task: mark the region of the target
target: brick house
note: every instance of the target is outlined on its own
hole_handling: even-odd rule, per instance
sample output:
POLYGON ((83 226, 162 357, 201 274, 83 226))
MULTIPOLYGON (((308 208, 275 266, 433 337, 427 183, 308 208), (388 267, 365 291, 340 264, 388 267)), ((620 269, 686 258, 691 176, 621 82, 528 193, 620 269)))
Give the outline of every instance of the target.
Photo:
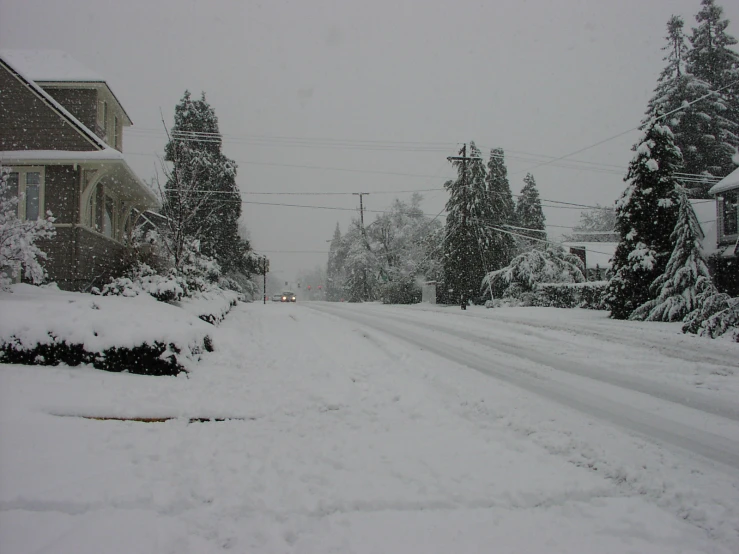
POLYGON ((131 125, 131 120, 105 80, 63 52, 50 50, 28 51, 0 50, 0 164, 10 168, 11 193, 21 194, 18 209, 19 218, 35 219, 49 211, 55 216, 56 237, 40 245, 49 254, 45 264, 50 279, 66 290, 87 290, 93 285, 99 285, 120 272, 129 260, 130 236, 140 214, 158 204, 156 196, 132 171, 122 153, 123 127, 131 125))

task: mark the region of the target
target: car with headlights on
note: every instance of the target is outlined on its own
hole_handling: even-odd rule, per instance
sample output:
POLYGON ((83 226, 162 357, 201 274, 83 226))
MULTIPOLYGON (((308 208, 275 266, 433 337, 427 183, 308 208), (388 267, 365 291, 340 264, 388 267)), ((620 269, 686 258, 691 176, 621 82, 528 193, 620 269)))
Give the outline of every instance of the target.
POLYGON ((294 292, 290 291, 284 291, 282 294, 281 298, 281 302, 296 302, 296 296, 294 292))

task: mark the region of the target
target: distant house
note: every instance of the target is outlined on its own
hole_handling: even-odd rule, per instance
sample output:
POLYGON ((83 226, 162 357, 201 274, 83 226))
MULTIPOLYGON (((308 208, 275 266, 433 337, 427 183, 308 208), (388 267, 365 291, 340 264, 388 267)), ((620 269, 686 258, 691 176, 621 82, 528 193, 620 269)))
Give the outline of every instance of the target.
POLYGON ((716 198, 715 211, 715 223, 716 227, 715 242, 715 254, 711 260, 711 264, 717 286, 721 289, 733 295, 739 295, 739 211, 738 207, 739 193, 739 167, 715 185, 709 191, 716 198))
POLYGON ((67 290, 83 290, 106 281, 121 271, 128 259, 130 235, 140 214, 158 205, 156 195, 132 172, 123 155, 123 128, 133 123, 105 80, 63 52, 0 50, 0 164, 10 168, 11 190, 22 197, 18 209, 18 217, 33 220, 50 211, 55 218, 56 237, 41 246, 49 254, 45 266, 51 279, 67 290))
MULTIPOLYGON (((599 240, 605 237, 601 236, 597 237, 598 241, 593 240, 594 237, 583 236, 583 237, 574 236, 575 239, 581 238, 584 240, 578 240, 563 242, 562 246, 567 249, 570 253, 578 256, 582 261, 586 269, 586 277, 588 281, 594 281, 605 280, 610 276, 610 272, 612 265, 611 260, 615 253, 616 248, 618 244, 618 234, 614 233, 601 233, 609 239, 607 243, 599 240)), ((587 235, 593 235, 592 232, 587 235)))

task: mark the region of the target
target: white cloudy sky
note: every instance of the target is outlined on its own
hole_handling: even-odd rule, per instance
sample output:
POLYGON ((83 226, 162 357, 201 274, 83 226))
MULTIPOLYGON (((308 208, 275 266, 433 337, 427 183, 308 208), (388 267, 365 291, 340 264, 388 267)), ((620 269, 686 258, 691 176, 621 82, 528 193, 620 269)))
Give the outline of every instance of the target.
MULTIPOLYGON (((519 192, 525 172, 550 157, 562 156, 638 125, 660 70, 665 23, 672 13, 683 15, 689 29, 700 0, 535 0, 457 1, 245 0, 0 0, 0 48, 51 48, 63 50, 106 77, 135 123, 123 140, 131 164, 143 179, 151 177, 165 141, 159 109, 171 125, 174 107, 184 90, 204 91, 219 116, 225 153, 239 163, 238 182, 243 192, 371 192, 439 188, 452 173, 445 157, 454 154, 458 143, 474 140, 485 150, 501 145, 506 150, 513 193, 519 192)), ((325 263, 325 253, 292 254, 277 251, 325 251, 337 220, 345 230, 359 202, 356 196, 266 196, 246 194, 244 200, 350 208, 346 211, 245 204, 244 211, 255 249, 271 253, 272 269, 288 279, 298 270, 325 263)), ((572 159, 601 164, 559 163, 532 169, 543 198, 567 202, 610 204, 623 190, 622 178, 636 131, 579 154, 572 159)), ((578 210, 544 208, 548 224, 571 227, 578 219, 578 210)), ((739 3, 722 1, 731 34, 739 36, 739 3)), ((447 200, 443 191, 425 192, 424 210, 436 214, 447 200)), ((367 209, 384 210, 396 195, 376 192, 365 199, 367 209)), ((563 230, 552 226, 551 235, 563 230)))

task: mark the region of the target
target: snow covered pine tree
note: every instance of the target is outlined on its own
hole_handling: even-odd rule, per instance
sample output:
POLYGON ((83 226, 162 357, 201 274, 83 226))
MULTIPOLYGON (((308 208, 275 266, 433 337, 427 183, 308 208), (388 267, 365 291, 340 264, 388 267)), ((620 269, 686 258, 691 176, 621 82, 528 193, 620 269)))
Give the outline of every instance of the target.
POLYGON ((657 291, 658 297, 648 301, 631 313, 630 319, 635 320, 660 321, 681 321, 689 313, 698 307, 698 284, 701 278, 710 280, 709 272, 701 253, 700 244, 703 234, 693 209, 688 199, 687 191, 682 187, 678 187, 679 207, 678 219, 671 238, 674 247, 664 273, 651 284, 652 292, 657 291))
POLYGON ((448 213, 446 222, 447 232, 444 248, 444 266, 445 282, 448 288, 453 289, 452 298, 459 301, 464 309, 468 301, 478 294, 488 268, 492 267, 494 260, 495 231, 487 223, 490 200, 486 186, 486 171, 480 151, 471 141, 468 161, 455 160, 454 164, 458 171, 458 178, 454 181, 449 181, 444 185, 451 195, 445 207, 448 213))
MULTIPOLYGON (((680 131, 676 143, 681 148, 684 158, 683 171, 694 174, 704 174, 708 176, 724 177, 736 168, 732 159, 739 146, 739 60, 739 54, 730 48, 738 41, 726 32, 729 21, 722 18, 723 10, 712 0, 701 0, 702 9, 695 15, 698 26, 694 28, 690 40, 692 47, 686 54, 686 72, 694 78, 693 87, 685 90, 689 93, 682 100, 687 101, 711 91, 716 92, 688 109, 696 115, 692 118, 687 118, 680 131)), ((710 183, 702 187, 697 196, 707 199, 710 183)))
POLYGON ((739 54, 731 47, 737 44, 737 39, 726 32, 729 21, 723 18, 723 9, 712 0, 701 0, 702 9, 695 15, 698 26, 694 28, 690 40, 692 47, 687 54, 687 71, 707 83, 711 90, 718 92, 710 97, 714 100, 707 105, 713 110, 717 132, 714 138, 713 155, 709 160, 710 165, 705 170, 716 176, 724 177, 736 168, 732 158, 739 147, 739 54))
POLYGON ((173 164, 167 180, 162 211, 176 228, 170 229, 174 241, 173 256, 177 268, 181 262, 185 244, 191 239, 198 240, 202 254, 216 259, 224 271, 240 269, 247 273, 251 267, 239 267, 250 262, 247 254, 250 249, 248 242, 240 238, 238 232, 238 221, 241 214, 241 197, 235 181, 237 167, 235 162, 224 156, 221 151, 222 140, 216 115, 203 94, 200 100, 193 100, 187 90, 175 110, 175 123, 171 131, 171 139, 165 147, 165 160, 173 164))
POLYGON ((634 148, 636 154, 631 162, 625 179, 629 184, 616 205, 617 215, 616 227, 621 237, 613 261, 613 275, 605 297, 611 309, 611 318, 626 319, 638 307, 657 296, 657 292, 650 292, 650 286, 664 271, 673 247, 670 237, 677 221, 678 207, 675 172, 682 161, 680 151, 675 147, 671 129, 654 118, 639 142, 634 148))
POLYGON ((514 236, 509 232, 505 232, 497 229, 505 229, 508 225, 516 226, 515 206, 507 175, 503 148, 494 148, 490 153, 486 182, 489 200, 487 224, 491 226, 493 245, 489 271, 495 271, 507 266, 516 254, 516 242, 514 236))
POLYGON ((518 226, 522 228, 516 231, 518 233, 535 240, 522 239, 519 249, 524 251, 530 248, 543 245, 542 241, 547 239, 546 231, 545 220, 538 191, 535 180, 532 174, 528 173, 524 179, 524 186, 521 191, 519 198, 516 205, 516 217, 518 226))

